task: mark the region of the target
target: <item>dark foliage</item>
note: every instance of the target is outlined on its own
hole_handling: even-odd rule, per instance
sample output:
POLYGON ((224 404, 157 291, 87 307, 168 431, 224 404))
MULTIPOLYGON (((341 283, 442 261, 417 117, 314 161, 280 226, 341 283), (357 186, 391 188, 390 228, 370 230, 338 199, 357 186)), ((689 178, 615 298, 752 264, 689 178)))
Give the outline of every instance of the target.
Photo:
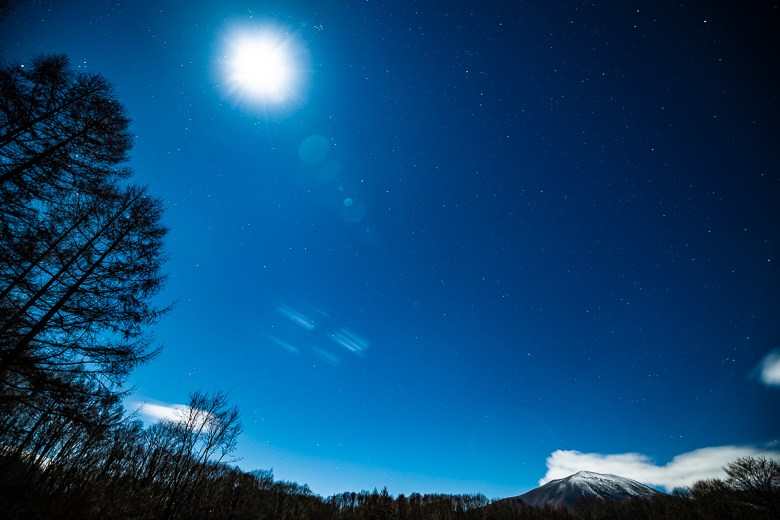
MULTIPOLYGON (((145 189, 124 182, 132 172, 124 166, 133 141, 124 107, 115 98, 112 86, 99 75, 76 73, 64 55, 41 55, 28 64, 10 63, 0 64, 0 407, 20 417, 34 417, 42 413, 70 413, 74 398, 103 400, 127 390, 123 386, 132 369, 154 357, 157 351, 146 329, 168 310, 150 303, 165 283, 163 246, 167 230, 161 222, 163 210, 160 200, 149 195, 145 189)), ((16 428, 27 428, 27 436, 35 436, 35 423, 13 421, 16 428)), ((82 416, 79 421, 90 421, 91 417, 82 416)))
POLYGON ((10 14, 15 8, 15 4, 21 3, 26 0, 0 0, 0 21, 10 14))
MULTIPOLYGON (((224 463, 200 458, 201 451, 184 447, 181 431, 185 423, 164 423, 145 430, 136 422, 123 422, 101 432, 93 433, 76 427, 64 428, 57 424, 46 430, 63 436, 54 449, 45 451, 52 457, 38 456, 27 450, 6 450, 0 460, 0 509, 8 519, 63 519, 67 518, 154 519, 319 520, 466 520, 541 519, 636 520, 693 519, 708 520, 777 518, 768 506, 756 506, 744 490, 720 480, 698 482, 689 489, 648 499, 633 499, 622 503, 584 498, 576 504, 574 510, 520 506, 488 501, 483 495, 410 494, 393 497, 386 490, 348 492, 325 498, 316 495, 305 485, 274 480, 271 470, 248 473, 224 463)), ((776 499, 779 492, 775 485, 771 494, 776 499)), ((735 462, 726 469, 735 469, 735 462)))

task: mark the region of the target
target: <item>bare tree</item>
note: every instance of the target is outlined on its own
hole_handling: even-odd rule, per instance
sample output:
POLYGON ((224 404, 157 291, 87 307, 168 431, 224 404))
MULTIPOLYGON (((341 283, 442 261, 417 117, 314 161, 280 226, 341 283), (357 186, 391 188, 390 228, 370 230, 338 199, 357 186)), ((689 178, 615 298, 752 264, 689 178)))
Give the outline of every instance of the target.
POLYGON ((742 457, 723 468, 728 476, 725 482, 733 489, 742 493, 744 498, 754 505, 767 511, 771 518, 780 519, 780 463, 764 457, 742 457))
POLYGON ((178 420, 164 420, 162 426, 170 431, 175 442, 176 450, 172 455, 172 468, 167 487, 163 517, 171 520, 179 515, 184 504, 190 504, 200 487, 205 482, 204 473, 208 468, 210 462, 220 463, 235 450, 237 439, 242 430, 237 407, 229 407, 227 395, 221 392, 210 395, 201 391, 191 393, 187 406, 179 412, 178 420))

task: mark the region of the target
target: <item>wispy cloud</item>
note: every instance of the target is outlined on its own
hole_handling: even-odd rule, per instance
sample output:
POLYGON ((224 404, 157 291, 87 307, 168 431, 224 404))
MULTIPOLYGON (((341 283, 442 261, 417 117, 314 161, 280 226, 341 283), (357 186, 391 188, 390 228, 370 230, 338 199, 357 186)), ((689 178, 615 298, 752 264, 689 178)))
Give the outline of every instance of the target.
POLYGON ((275 337, 271 336, 268 336, 269 340, 277 344, 278 345, 283 347, 289 351, 294 353, 298 353, 299 349, 296 347, 275 337))
POLYGON ((367 348, 369 347, 370 343, 369 341, 355 333, 347 329, 342 328, 330 334, 332 340, 354 353, 362 356, 367 348))
POLYGON ((758 379, 759 381, 768 386, 780 386, 780 349, 774 349, 764 357, 756 368, 753 373, 758 379))
POLYGON ((146 423, 155 422, 163 420, 179 421, 181 416, 185 415, 188 407, 182 404, 172 404, 160 402, 146 402, 133 404, 139 408, 139 413, 146 423))
POLYGON ((547 458, 547 474, 539 481, 540 485, 556 479, 564 478, 579 471, 587 471, 624 476, 651 486, 665 488, 668 492, 677 487, 688 486, 699 480, 725 477, 722 467, 740 457, 751 456, 760 456, 780 460, 780 452, 767 450, 752 446, 722 446, 703 448, 676 456, 666 465, 658 465, 648 456, 636 453, 614 454, 583 453, 570 450, 557 450, 547 458))
POLYGON ((188 424, 190 428, 198 428, 204 423, 211 421, 213 416, 206 411, 181 404, 171 404, 158 401, 152 402, 147 401, 142 403, 138 402, 134 403, 127 403, 133 406, 137 406, 139 415, 147 425, 164 420, 182 424, 188 424))
POLYGON ((276 310, 283 316, 289 319, 295 324, 300 326, 308 330, 313 330, 317 325, 314 321, 307 316, 293 308, 283 304, 278 306, 276 310))
POLYGON ((335 356, 326 351, 315 346, 316 347, 312 347, 312 349, 316 355, 317 355, 322 359, 330 364, 335 366, 341 364, 341 361, 335 356))

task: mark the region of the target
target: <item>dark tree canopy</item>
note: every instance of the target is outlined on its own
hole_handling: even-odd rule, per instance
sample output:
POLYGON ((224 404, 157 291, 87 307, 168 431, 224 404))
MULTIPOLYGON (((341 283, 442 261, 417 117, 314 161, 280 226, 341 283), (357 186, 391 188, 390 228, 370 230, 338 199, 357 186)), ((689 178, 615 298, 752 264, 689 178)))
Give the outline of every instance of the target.
POLYGON ((13 204, 17 207, 37 196, 45 198, 58 190, 95 189, 102 184, 130 176, 131 171, 121 165, 128 160, 127 152, 132 148, 133 140, 128 128, 130 121, 123 106, 117 101, 111 84, 100 75, 74 72, 65 55, 42 55, 32 59, 29 64, 8 63, 0 67, 0 108, 2 115, 0 138, 4 163, 0 181, 6 204, 13 204), (16 197, 8 197, 10 191, 16 197))
POLYGON ((0 22, 14 10, 16 6, 15 4, 21 3, 26 0, 0 0, 0 22))
POLYGON ((724 469, 728 477, 724 482, 732 488, 739 492, 757 509, 766 510, 774 518, 780 519, 780 463, 765 457, 742 457, 727 465, 724 469))
POLYGON ((74 72, 64 55, 41 55, 28 64, 10 63, 0 64, 0 382, 2 399, 24 400, 33 393, 47 392, 58 396, 69 380, 88 378, 107 390, 119 390, 134 367, 152 358, 157 350, 146 330, 168 309, 156 307, 151 301, 163 286, 164 240, 167 230, 162 223, 163 204, 143 188, 124 182, 132 173, 126 164, 133 141, 124 107, 116 100, 111 84, 99 75, 74 72))

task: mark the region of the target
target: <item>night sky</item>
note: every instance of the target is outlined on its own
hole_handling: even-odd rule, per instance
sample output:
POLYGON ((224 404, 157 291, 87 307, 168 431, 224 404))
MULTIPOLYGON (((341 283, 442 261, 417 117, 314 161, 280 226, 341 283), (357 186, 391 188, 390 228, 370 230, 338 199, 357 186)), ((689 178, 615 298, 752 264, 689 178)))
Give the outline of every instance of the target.
POLYGON ((273 468, 275 478, 306 483, 319 495, 386 487, 392 493, 483 493, 490 498, 512 496, 580 469, 619 474, 665 489, 717 474, 718 468, 742 454, 780 455, 780 250, 778 64, 780 4, 776 1, 734 2, 727 8, 683 2, 385 2, 372 0, 256 2, 127 1, 23 2, 0 25, 3 56, 23 63, 39 53, 66 53, 77 70, 102 73, 130 113, 136 143, 131 155, 136 180, 166 202, 170 282, 158 301, 178 305, 156 328, 163 355, 133 374, 129 410, 147 402, 141 416, 148 423, 170 412, 194 390, 226 390, 240 410, 245 428, 236 453, 244 470, 273 468), (258 40, 284 53, 285 82, 272 92, 255 88, 236 67, 236 55, 258 40))

